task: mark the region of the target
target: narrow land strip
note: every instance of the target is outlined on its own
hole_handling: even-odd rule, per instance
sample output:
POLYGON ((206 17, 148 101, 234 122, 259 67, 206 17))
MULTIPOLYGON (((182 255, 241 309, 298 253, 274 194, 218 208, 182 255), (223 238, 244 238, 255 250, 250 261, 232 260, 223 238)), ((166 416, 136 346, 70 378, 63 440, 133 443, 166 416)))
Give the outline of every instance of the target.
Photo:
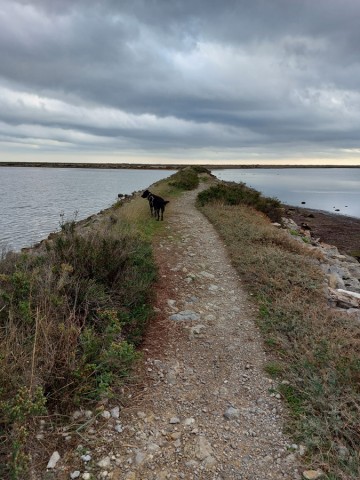
POLYGON ((148 377, 144 395, 138 407, 121 413, 119 433, 114 432, 115 420, 110 419, 108 424, 109 432, 103 432, 104 443, 96 450, 97 478, 134 479, 229 479, 255 480, 300 478, 296 466, 297 460, 282 429, 283 422, 281 402, 272 391, 273 383, 263 372, 265 357, 260 336, 254 323, 255 311, 251 301, 244 292, 238 277, 229 260, 222 242, 208 220, 194 206, 197 191, 192 191, 171 202, 166 218, 167 232, 155 248, 160 277, 158 288, 157 309, 159 318, 150 332, 145 351, 145 358, 148 377), (168 339, 160 350, 158 346, 164 336, 168 339))

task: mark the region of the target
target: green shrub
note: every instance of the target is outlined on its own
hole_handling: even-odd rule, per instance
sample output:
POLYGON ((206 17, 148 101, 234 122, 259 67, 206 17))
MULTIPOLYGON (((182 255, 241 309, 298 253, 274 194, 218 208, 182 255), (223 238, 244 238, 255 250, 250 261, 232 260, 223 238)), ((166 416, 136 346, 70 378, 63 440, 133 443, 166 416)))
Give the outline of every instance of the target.
POLYGON ((9 254, 0 264, 0 386, 0 421, 2 441, 0 445, 0 465, 9 464, 1 475, 2 479, 11 474, 14 479, 19 478, 25 468, 27 456, 26 442, 27 436, 27 423, 45 407, 51 412, 55 409, 65 413, 77 403, 96 400, 105 395, 109 396, 124 381, 138 355, 134 346, 140 342, 151 313, 151 285, 157 275, 149 242, 128 233, 111 234, 107 229, 88 235, 76 233, 76 228, 64 228, 43 250, 27 254, 9 254), (10 458, 7 452, 13 452, 10 458))
POLYGON ((220 182, 198 194, 198 201, 201 206, 211 203, 217 202, 226 205, 239 205, 241 204, 251 206, 264 213, 273 221, 280 221, 283 212, 280 201, 275 198, 265 197, 259 192, 247 186, 244 183, 220 182))
POLYGON ((194 167, 185 167, 170 177, 169 185, 173 186, 182 190, 192 190, 198 187, 199 183, 199 179, 198 174, 194 167))

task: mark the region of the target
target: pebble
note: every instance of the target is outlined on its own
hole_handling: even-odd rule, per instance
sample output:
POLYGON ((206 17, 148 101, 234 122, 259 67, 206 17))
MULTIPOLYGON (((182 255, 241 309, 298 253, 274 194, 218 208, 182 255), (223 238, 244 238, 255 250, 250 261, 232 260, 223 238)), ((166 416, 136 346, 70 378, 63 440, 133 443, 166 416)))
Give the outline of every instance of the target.
POLYGON ((233 407, 229 407, 225 412, 223 416, 228 420, 231 420, 235 418, 238 418, 240 414, 240 411, 237 409, 233 407))
POLYGON ((101 468, 106 468, 110 466, 111 465, 111 461, 109 456, 106 456, 97 463, 97 465, 101 468))
POLYGON ((71 473, 70 476, 71 479, 75 479, 79 477, 80 477, 80 471, 75 471, 71 473))
POLYGON ((120 414, 120 410, 119 406, 118 406, 114 407, 114 408, 110 410, 111 417, 114 418, 119 418, 120 414))
POLYGON ((188 321, 186 320, 194 321, 198 320, 200 317, 200 315, 195 312, 191 310, 184 310, 170 316, 169 319, 175 321, 188 321))
POLYGON ((111 415, 110 411, 104 410, 101 415, 103 418, 108 419, 112 416, 111 415))
POLYGON ((178 424, 180 423, 180 419, 177 417, 172 417, 169 422, 171 424, 178 424))
POLYGON ((307 470, 303 472, 303 478, 307 480, 316 480, 320 478, 324 475, 324 472, 322 470, 318 469, 319 470, 307 470))
POLYGON ((79 458, 85 462, 89 462, 91 459, 92 458, 90 454, 85 454, 87 455, 83 455, 79 458))
POLYGON ((91 474, 89 472, 85 472, 84 474, 83 472, 82 479, 85 480, 90 480, 91 478, 91 474))
POLYGON ((58 451, 54 451, 49 460, 47 465, 47 469, 54 469, 57 463, 60 459, 61 458, 59 453, 58 451))

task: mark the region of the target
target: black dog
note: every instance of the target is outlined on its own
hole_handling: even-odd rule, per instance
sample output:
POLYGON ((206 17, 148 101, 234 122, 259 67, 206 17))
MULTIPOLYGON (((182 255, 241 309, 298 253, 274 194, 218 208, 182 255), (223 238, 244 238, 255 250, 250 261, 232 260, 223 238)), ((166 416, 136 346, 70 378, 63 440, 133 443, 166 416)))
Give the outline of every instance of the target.
POLYGON ((148 190, 145 190, 141 196, 142 198, 146 198, 148 199, 150 208, 151 216, 156 216, 154 217, 158 220, 163 220, 163 216, 166 204, 170 202, 163 199, 163 198, 153 194, 148 190))

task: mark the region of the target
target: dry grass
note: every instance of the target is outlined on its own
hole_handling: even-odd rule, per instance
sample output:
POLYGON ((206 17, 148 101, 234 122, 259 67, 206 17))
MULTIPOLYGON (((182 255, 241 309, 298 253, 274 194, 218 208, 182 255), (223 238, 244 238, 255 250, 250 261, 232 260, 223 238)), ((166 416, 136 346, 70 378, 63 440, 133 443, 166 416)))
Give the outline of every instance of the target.
POLYGON ((274 357, 267 370, 286 382, 280 383, 279 390, 289 406, 289 431, 296 442, 307 446, 306 460, 309 465, 320 467, 327 472, 327 479, 359 479, 359 447, 360 443, 359 416, 360 339, 359 328, 346 317, 329 309, 325 295, 323 275, 317 267, 317 259, 285 232, 275 229, 267 218, 249 207, 239 206, 224 206, 216 202, 200 207, 222 236, 237 270, 245 282, 246 288, 253 294, 259 305, 259 326, 264 335, 264 341, 274 357))

